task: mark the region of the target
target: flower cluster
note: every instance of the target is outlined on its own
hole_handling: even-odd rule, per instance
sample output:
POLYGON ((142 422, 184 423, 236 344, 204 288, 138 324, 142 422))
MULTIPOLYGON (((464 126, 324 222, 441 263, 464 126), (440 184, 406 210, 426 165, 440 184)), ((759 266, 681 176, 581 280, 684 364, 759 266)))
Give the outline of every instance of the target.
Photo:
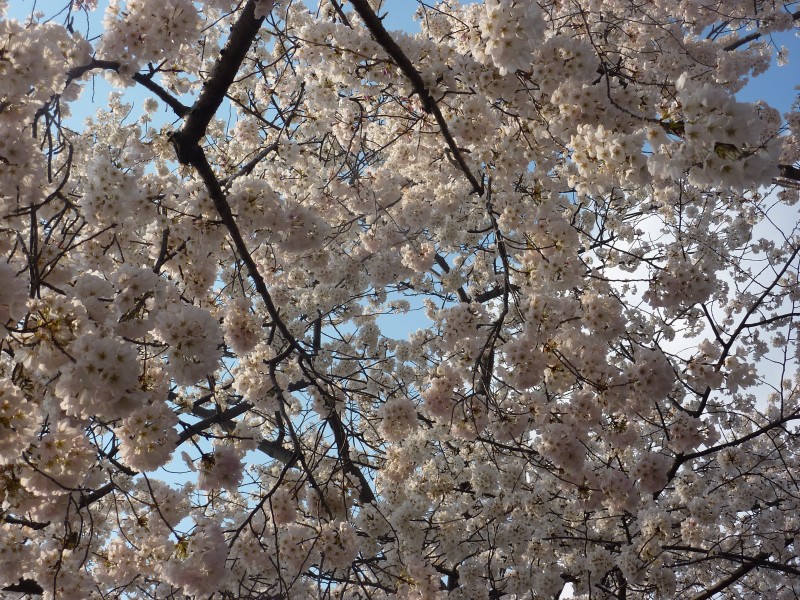
POLYGON ((112 157, 105 153, 99 152, 87 168, 81 199, 81 207, 89 214, 95 215, 94 225, 99 230, 112 225, 118 228, 124 227, 131 211, 138 213, 144 211, 143 218, 152 209, 146 201, 145 189, 141 186, 136 173, 118 167, 112 157))
POLYGON ((692 262, 680 257, 675 257, 670 260, 657 272, 653 274, 648 291, 645 294, 645 299, 655 306, 670 308, 686 307, 706 301, 715 290, 716 279, 714 273, 705 268, 704 264, 700 262, 692 262))
POLYGON ((386 1, 308 4, 267 0, 109 0, 101 32, 89 18, 91 44, 58 23, 95 3, 72 1, 68 12, 14 21, 0 0, 0 460, 0 586, 16 585, 54 597, 212 597, 511 599, 567 596, 644 598, 724 594, 800 595, 792 581, 800 532, 793 483, 800 450, 795 424, 800 414, 797 337, 800 259, 795 191, 759 189, 781 170, 780 186, 795 179, 800 114, 735 100, 746 79, 769 67, 773 36, 792 27, 798 3, 669 1, 621 0, 537 3, 530 0, 416 3, 421 33, 382 31, 386 1), (103 72, 114 90, 83 124, 70 117, 82 80, 103 72), (729 576, 758 555, 758 568, 729 576))
POLYGON ((21 484, 33 493, 44 496, 64 494, 80 486, 86 477, 90 465, 94 462, 91 448, 82 431, 71 426, 64 420, 58 422, 56 428, 38 441, 30 452, 30 465, 20 479, 21 484))
POLYGON ((8 381, 0 381, 0 465, 12 464, 16 462, 21 454, 33 442, 36 431, 37 417, 31 406, 18 388, 8 381))
POLYGON ((330 522, 324 526, 319 534, 319 552, 321 556, 320 563, 323 567, 341 569, 347 569, 358 552, 358 546, 356 532, 352 525, 346 522, 330 522))
POLYGON ((684 144, 664 144, 648 161, 649 170, 655 177, 672 176, 677 169, 689 171, 691 183, 701 188, 721 186, 741 190, 768 183, 776 174, 776 159, 780 151, 780 143, 776 139, 766 142, 761 138, 766 124, 759 113, 757 106, 739 102, 723 90, 708 83, 692 85, 688 74, 683 73, 676 83, 678 109, 683 116, 681 123, 670 123, 669 128, 682 137, 684 144))
POLYGON ((111 336, 102 336, 94 331, 83 335, 71 344, 70 349, 76 356, 76 360, 63 368, 54 392, 61 400, 61 406, 68 415, 86 418, 92 415, 97 415, 109 420, 113 420, 131 413, 143 404, 143 394, 139 385, 140 368, 136 350, 132 345, 111 336))
POLYGON ((204 596, 213 594, 225 585, 226 563, 228 549, 221 527, 213 521, 207 521, 197 525, 191 535, 178 543, 172 557, 163 567, 163 576, 172 585, 180 589, 188 596, 204 596))
MULTIPOLYGON (((269 370, 265 363, 274 358, 276 352, 267 344, 263 342, 256 346, 248 353, 240 356, 240 361, 235 370, 236 378, 235 389, 248 401, 258 405, 264 410, 271 412, 278 410, 275 395, 273 382, 269 374, 269 370)), ((284 383, 285 377, 279 373, 276 377, 280 383, 284 383)))
POLYGON ((261 328, 255 316, 252 312, 249 299, 241 298, 235 300, 230 304, 225 317, 223 326, 226 342, 240 356, 247 354, 258 344, 261 336, 261 328))
POLYGON ((418 424, 416 408, 410 399, 402 397, 389 398, 385 403, 383 403, 377 415, 382 419, 381 426, 381 432, 388 441, 398 441, 402 439, 411 431, 416 428, 418 424))
POLYGON ((479 23, 481 40, 472 50, 478 59, 486 57, 497 67, 502 75, 519 70, 529 70, 531 63, 531 56, 535 47, 543 41, 545 26, 536 3, 527 1, 507 0, 488 0, 485 4, 485 11, 481 16, 479 23))
POLYGON ((158 336, 169 348, 167 352, 169 373, 180 385, 193 384, 216 370, 222 355, 222 332, 218 321, 207 311, 201 308, 185 304, 175 304, 158 313, 155 319, 155 325, 158 336))
POLYGON ((16 269, 9 264, 5 263, 0 263, 0 323, 6 327, 13 326, 24 314, 28 297, 26 293, 28 286, 26 281, 24 275, 18 273, 16 269))
POLYGON ((577 132, 571 137, 570 146, 574 149, 572 157, 573 163, 580 177, 575 179, 574 184, 579 192, 589 195, 601 195, 609 193, 614 186, 637 188, 646 184, 649 179, 646 160, 641 151, 644 140, 642 134, 624 135, 607 129, 602 124, 595 126, 588 125, 578 125, 577 132))
MULTIPOLYGON (((0 214, 7 215, 21 203, 31 203, 30 194, 38 195, 44 171, 44 162, 30 131, 30 123, 37 111, 56 94, 62 94, 67 83, 67 70, 90 62, 92 47, 79 33, 71 33, 65 28, 52 22, 26 25, 13 19, 0 18, 0 77, 4 81, 0 97, 0 155, 3 167, 0 171, 0 214)), ((79 85, 73 81, 66 95, 75 99, 79 90, 79 85)), ((65 103, 63 111, 68 114, 69 108, 65 103)))
POLYGON ((145 62, 175 58, 195 40, 201 24, 197 9, 190 0, 126 0, 123 6, 120 0, 110 0, 103 21, 106 32, 103 37, 100 49, 102 56, 115 60, 124 57, 122 72, 132 76, 145 62))
POLYGON ((124 463, 134 469, 141 471, 152 471, 164 465, 169 461, 178 439, 176 428, 178 421, 177 417, 165 402, 156 400, 150 404, 139 408, 123 419, 115 429, 115 433, 120 441, 120 454, 124 463))
POLYGON ((235 448, 229 445, 216 445, 212 454, 204 455, 201 462, 198 479, 198 488, 202 490, 227 490, 233 492, 237 490, 243 474, 243 467, 242 458, 235 448))

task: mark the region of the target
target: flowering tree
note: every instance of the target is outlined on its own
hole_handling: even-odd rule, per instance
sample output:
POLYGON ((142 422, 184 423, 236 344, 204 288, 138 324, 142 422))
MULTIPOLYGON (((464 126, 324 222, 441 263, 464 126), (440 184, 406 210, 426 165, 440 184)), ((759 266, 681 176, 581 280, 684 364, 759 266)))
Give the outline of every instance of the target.
POLYGON ((0 583, 5 597, 86 598, 558 598, 710 597, 797 598, 800 593, 800 441, 798 177, 800 110, 782 116, 767 103, 741 104, 733 94, 769 67, 776 38, 800 20, 797 2, 493 0, 461 6, 456 0, 414 4, 422 33, 387 32, 375 0, 322 0, 316 8, 295 0, 110 0, 99 37, 79 33, 95 2, 72 0, 57 15, 0 20, 0 370, 0 583), (102 76, 117 90, 81 128, 68 121, 70 106, 102 76), (385 329, 397 317, 422 327, 405 337, 385 329))

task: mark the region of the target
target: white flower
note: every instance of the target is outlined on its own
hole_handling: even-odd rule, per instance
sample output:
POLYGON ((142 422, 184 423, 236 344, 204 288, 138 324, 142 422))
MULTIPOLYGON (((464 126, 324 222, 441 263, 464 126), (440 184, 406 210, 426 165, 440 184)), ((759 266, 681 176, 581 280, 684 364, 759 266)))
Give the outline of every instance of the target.
POLYGON ((0 325, 10 326, 13 327, 20 318, 24 315, 28 296, 27 291, 29 287, 28 279, 24 270, 20 273, 9 264, 4 262, 0 262, 0 325))
POLYGON ((29 445, 35 441, 37 408, 33 402, 28 401, 18 388, 9 381, 0 380, 0 465, 12 464, 19 460, 21 454, 29 445))
POLYGON ((168 369, 172 377, 180 384, 192 384, 212 373, 218 368, 221 356, 222 334, 219 322, 205 310, 194 306, 180 303, 170 306, 157 314, 155 321, 156 331, 162 341, 170 346, 167 351, 168 369))
POLYGON ((213 453, 202 458, 198 481, 198 488, 204 490, 227 490, 232 492, 236 491, 243 475, 243 465, 241 457, 234 447, 220 444, 215 446, 213 453))
POLYGON ((152 471, 162 466, 168 462, 178 439, 178 434, 176 430, 178 419, 165 402, 157 400, 136 410, 129 416, 121 420, 120 424, 114 430, 120 441, 120 454, 124 463, 138 471, 152 471))

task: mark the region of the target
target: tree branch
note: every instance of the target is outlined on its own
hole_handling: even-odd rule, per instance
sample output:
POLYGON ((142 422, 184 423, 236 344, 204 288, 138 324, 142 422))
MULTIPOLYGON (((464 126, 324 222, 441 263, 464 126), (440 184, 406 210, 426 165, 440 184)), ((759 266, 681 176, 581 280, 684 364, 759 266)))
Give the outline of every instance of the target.
POLYGON ((420 99, 424 111, 433 115, 458 166, 470 183, 472 188, 472 192, 482 197, 484 191, 484 184, 475 177, 467 164, 462 151, 457 145, 441 112, 437 103, 428 90, 421 75, 403 51, 385 29, 381 20, 372 9, 367 0, 349 0, 362 19, 374 38, 385 50, 411 83, 413 91, 420 99))
MULTIPOLYGON (((255 18, 255 0, 248 0, 239 18, 231 29, 227 42, 204 84, 197 100, 191 108, 188 117, 180 130, 172 136, 177 151, 191 151, 206 134, 207 128, 222 103, 240 68, 265 18, 255 18)), ((191 160, 179 154, 178 158, 182 164, 190 164, 191 160)))
POLYGON ((43 595, 44 589, 35 580, 29 579, 20 579, 18 583, 7 586, 2 588, 2 591, 9 592, 32 595, 43 595))
MULTIPOLYGON (((727 51, 731 51, 735 50, 744 45, 752 41, 754 41, 760 38, 764 35, 762 32, 754 32, 724 47, 723 50, 727 51)), ((800 10, 792 13, 792 17, 793 21, 800 19, 800 10)))
POLYGON ((707 600, 724 590, 733 584, 751 571, 758 567, 758 563, 753 562, 749 563, 744 563, 738 568, 732 572, 729 576, 703 592, 694 598, 693 600, 707 600))
POLYGON ((780 178, 787 179, 796 182, 800 182, 800 169, 792 165, 783 165, 782 163, 779 167, 780 178))
MULTIPOLYGON (((150 76, 139 73, 135 73, 132 77, 132 79, 150 91, 165 103, 175 112, 178 117, 183 117, 188 114, 190 109, 162 87, 153 81, 152 74, 150 76)), ((118 73, 121 67, 120 62, 94 59, 86 65, 74 68, 67 72, 68 77, 68 81, 79 78, 87 72, 96 69, 110 70, 118 73)))

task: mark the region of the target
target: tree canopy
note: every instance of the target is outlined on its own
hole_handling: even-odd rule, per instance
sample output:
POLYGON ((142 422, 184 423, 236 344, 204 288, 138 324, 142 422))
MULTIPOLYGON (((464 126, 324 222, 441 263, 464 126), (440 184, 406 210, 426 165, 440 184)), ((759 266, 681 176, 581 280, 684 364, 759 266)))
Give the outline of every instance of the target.
POLYGON ((779 40, 797 30, 798 2, 678 0, 509 0, 412 2, 420 32, 388 31, 380 0, 108 0, 52 0, 42 13, 19 14, 19 0, 0 0, 0 585, 2 597, 243 600, 300 598, 457 600, 559 598, 800 598, 800 388, 798 330, 800 311, 800 103, 783 115, 765 100, 747 104, 736 97, 751 78, 787 59, 779 40), (95 101, 86 121, 69 115, 95 101))

